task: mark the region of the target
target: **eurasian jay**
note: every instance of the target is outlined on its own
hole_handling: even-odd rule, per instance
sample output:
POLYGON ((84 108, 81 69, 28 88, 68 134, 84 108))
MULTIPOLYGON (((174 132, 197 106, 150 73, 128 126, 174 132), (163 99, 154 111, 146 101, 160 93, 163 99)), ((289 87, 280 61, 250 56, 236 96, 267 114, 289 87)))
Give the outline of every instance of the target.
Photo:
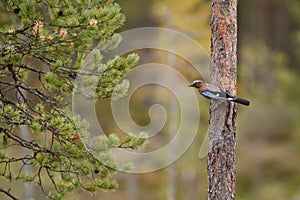
POLYGON ((196 80, 191 84, 188 86, 197 88, 200 94, 205 97, 209 99, 219 100, 222 101, 229 101, 238 103, 243 105, 248 106, 250 105, 250 101, 240 98, 231 96, 231 95, 215 86, 211 84, 209 84, 201 80, 196 80))

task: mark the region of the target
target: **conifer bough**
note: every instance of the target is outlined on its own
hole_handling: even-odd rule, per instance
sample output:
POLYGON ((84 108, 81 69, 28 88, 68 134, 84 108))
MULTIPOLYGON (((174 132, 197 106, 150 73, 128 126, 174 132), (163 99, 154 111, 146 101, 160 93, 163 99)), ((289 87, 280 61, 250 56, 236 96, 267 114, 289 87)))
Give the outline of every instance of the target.
MULTIPOLYGON (((114 134, 108 137, 100 136, 95 140, 98 146, 103 145, 102 152, 114 162, 115 169, 105 166, 96 158, 87 151, 81 140, 87 138, 89 134, 87 130, 88 123, 82 119, 72 116, 69 103, 70 97, 75 90, 80 93, 82 88, 75 88, 76 76, 86 77, 87 83, 97 86, 95 95, 85 98, 110 98, 115 87, 126 72, 138 62, 138 56, 134 54, 126 56, 117 56, 109 60, 104 60, 101 52, 115 46, 120 41, 120 37, 115 31, 124 24, 125 18, 121 12, 119 5, 110 0, 104 1, 92 0, 88 1, 58 0, 51 1, 33 0, 10 0, 2 3, 0 7, 2 16, 0 34, 0 168, 0 176, 8 181, 17 181, 34 183, 39 186, 46 196, 52 199, 62 199, 70 192, 78 188, 93 192, 100 189, 111 190, 117 188, 117 182, 112 179, 111 175, 117 170, 129 170, 129 165, 120 165, 110 152, 110 148, 131 148, 135 149, 143 145, 146 139, 127 136, 123 140, 114 134), (85 58, 95 47, 99 47, 92 51, 94 58, 86 68, 85 58), (85 136, 78 135, 78 129, 85 132, 85 136), (27 135, 21 131, 25 129, 30 131, 27 135), (27 170, 29 166, 32 170, 27 170)), ((13 199, 23 198, 15 195, 15 188, 6 188, 0 185, 0 192, 13 199)), ((120 85, 119 97, 125 94, 127 82, 120 85)))

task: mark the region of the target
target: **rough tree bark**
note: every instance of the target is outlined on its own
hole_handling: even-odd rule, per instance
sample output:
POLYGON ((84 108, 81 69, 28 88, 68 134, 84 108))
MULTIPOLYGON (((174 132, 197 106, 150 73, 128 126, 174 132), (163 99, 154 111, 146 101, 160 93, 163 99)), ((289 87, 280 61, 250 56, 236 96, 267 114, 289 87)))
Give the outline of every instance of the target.
MULTIPOLYGON (((236 165, 235 166, 236 143, 236 113, 237 109, 235 103, 228 103, 211 101, 210 110, 209 150, 208 157, 208 187, 207 200, 231 200, 235 199, 236 165)), ((211 33, 212 31, 211 46, 211 82, 230 94, 236 96, 237 63, 237 0, 212 0, 211 33)))

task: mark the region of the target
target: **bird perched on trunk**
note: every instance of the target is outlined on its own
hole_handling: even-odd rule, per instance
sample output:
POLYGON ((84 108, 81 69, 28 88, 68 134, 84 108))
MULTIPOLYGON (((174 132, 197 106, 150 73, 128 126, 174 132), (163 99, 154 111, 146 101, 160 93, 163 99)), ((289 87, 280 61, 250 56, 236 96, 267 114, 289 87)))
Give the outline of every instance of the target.
POLYGON ((248 106, 250 105, 250 101, 240 98, 231 96, 231 95, 217 87, 211 84, 205 82, 201 80, 196 80, 191 84, 188 86, 197 88, 201 95, 209 99, 211 99, 223 101, 229 101, 238 103, 243 105, 248 106))

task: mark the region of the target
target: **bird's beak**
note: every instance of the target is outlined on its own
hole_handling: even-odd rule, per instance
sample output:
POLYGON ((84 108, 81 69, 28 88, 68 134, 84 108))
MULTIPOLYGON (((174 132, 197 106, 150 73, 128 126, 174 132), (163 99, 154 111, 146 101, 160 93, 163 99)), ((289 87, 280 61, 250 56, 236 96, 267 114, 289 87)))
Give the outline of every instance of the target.
POLYGON ((193 83, 188 86, 189 87, 193 87, 193 83))

